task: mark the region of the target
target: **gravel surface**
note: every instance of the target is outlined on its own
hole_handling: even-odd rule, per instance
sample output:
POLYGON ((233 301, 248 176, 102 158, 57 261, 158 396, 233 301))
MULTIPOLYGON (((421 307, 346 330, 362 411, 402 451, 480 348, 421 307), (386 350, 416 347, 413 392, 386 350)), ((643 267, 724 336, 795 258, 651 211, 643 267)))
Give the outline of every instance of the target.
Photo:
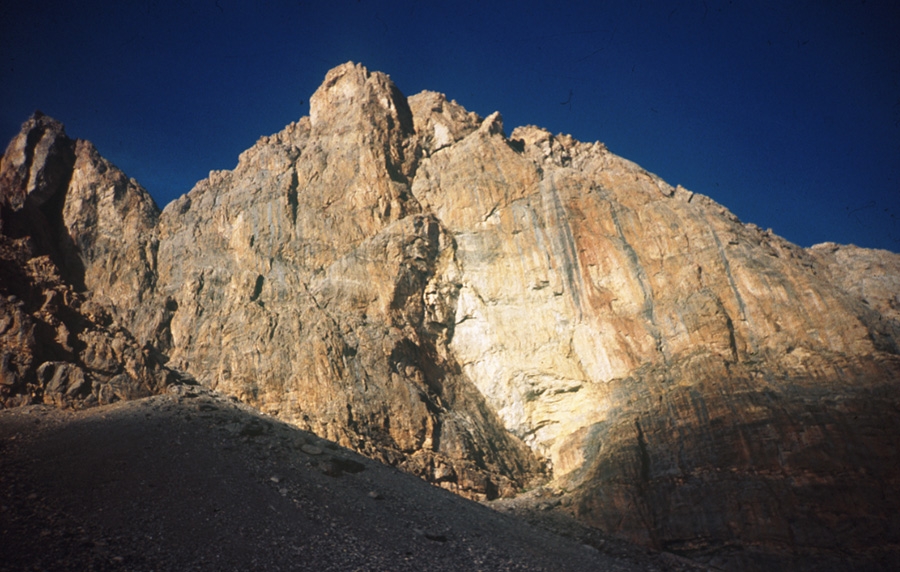
POLYGON ((127 570, 131 571, 330 570, 524 570, 571 571, 699 570, 683 559, 562 529, 561 535, 455 495, 263 415, 235 401, 203 389, 180 386, 161 396, 80 411, 65 411, 43 405, 0 411, 0 570, 127 570), (592 546, 581 541, 590 536, 592 546))

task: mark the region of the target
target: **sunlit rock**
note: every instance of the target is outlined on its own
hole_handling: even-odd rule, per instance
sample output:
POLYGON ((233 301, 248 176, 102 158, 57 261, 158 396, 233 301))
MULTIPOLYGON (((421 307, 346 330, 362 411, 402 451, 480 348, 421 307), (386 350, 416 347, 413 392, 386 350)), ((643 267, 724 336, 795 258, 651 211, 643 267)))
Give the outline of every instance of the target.
MULTIPOLYGON (((72 147, 72 175, 61 213, 64 258, 82 268, 83 289, 117 324, 172 368, 281 418, 473 498, 494 498, 543 482, 582 521, 630 540, 736 567, 839 561, 847 551, 881 563, 896 557, 900 426, 900 309, 900 255, 828 244, 805 250, 736 217, 712 199, 666 182, 604 147, 530 126, 506 131, 498 112, 483 119, 440 94, 424 92, 407 99, 387 76, 349 62, 330 71, 311 101, 311 113, 242 153, 233 171, 216 171, 158 214, 143 189, 106 164, 86 142, 72 147)), ((41 363, 27 364, 15 352, 34 332, 28 314, 8 300, 4 342, 0 382, 5 388, 41 363)), ((106 333, 54 335, 93 347, 78 363, 95 372, 135 363, 111 325, 106 333)), ((4 161, 4 233, 14 211, 27 203, 29 174, 15 142, 4 161)), ((53 360, 40 373, 62 396, 81 383, 78 371, 53 360)))

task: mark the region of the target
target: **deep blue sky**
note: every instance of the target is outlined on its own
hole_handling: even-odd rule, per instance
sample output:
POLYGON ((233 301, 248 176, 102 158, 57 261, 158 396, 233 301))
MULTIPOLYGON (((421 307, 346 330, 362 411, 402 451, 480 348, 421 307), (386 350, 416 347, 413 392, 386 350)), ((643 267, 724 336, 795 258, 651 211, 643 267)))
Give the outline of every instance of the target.
POLYGON ((894 0, 530 2, 377 2, 370 0, 335 0, 330 2, 205 0, 193 2, 2 2, 0 13, 0 134, 5 144, 35 108, 63 121, 70 136, 92 140, 101 153, 141 182, 162 207, 212 170, 234 168, 239 152, 308 112, 308 99, 330 68, 351 59, 389 74, 407 96, 425 89, 440 91, 483 116, 499 109, 508 133, 517 125, 534 124, 587 141, 601 140, 612 150, 670 181, 715 198, 746 222, 753 222, 805 247, 826 240, 900 251, 900 18, 894 0))

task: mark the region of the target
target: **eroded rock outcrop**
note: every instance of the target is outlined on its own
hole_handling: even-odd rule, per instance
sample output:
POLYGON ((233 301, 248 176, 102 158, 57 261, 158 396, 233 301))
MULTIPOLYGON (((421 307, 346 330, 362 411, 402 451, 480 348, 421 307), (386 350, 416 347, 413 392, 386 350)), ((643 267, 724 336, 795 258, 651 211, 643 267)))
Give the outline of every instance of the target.
POLYGON ((86 406, 156 394, 180 377, 164 366, 156 349, 138 342, 122 321, 129 322, 148 288, 153 269, 148 265, 153 256, 134 252, 151 244, 157 208, 147 193, 98 154, 90 142, 69 140, 61 124, 38 112, 24 124, 21 133, 11 142, 0 164, 0 209, 2 216, 0 247, 0 400, 6 406, 42 401, 62 406, 86 406))
MULTIPOLYGON (((597 143, 585 143, 529 125, 506 133, 499 113, 482 118, 440 94, 425 92, 406 99, 387 76, 347 63, 331 71, 311 101, 311 114, 243 152, 234 171, 216 171, 158 215, 144 192, 103 161, 87 144, 34 146, 36 156, 56 156, 75 166, 60 213, 59 255, 98 305, 170 367, 290 422, 475 498, 509 495, 538 477, 578 519, 628 539, 733 567, 882 566, 898 558, 898 420, 900 255, 828 244, 805 250, 741 220, 707 197, 669 184, 597 143)), ((30 174, 23 159, 4 160, 1 181, 18 181, 3 213, 51 202, 28 181, 57 181, 53 167, 30 174)), ((55 386, 78 386, 80 377, 68 367, 46 366, 41 375, 55 386)))

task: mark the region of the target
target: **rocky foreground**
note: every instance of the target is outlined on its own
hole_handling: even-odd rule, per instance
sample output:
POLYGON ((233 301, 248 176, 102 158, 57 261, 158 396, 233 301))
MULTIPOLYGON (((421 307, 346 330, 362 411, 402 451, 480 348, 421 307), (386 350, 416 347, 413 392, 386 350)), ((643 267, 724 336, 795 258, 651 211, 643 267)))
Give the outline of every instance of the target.
POLYGON ((232 399, 198 388, 174 386, 166 395, 75 412, 37 405, 0 412, 0 571, 44 570, 201 571, 353 570, 464 571, 688 571, 705 569, 678 557, 649 551, 569 525, 559 531, 568 537, 536 527, 467 500, 243 406, 232 399))
POLYGON ((900 560, 900 254, 829 244, 804 249, 738 218, 708 197, 668 183, 596 142, 588 144, 529 125, 506 131, 499 112, 482 118, 436 92, 405 96, 386 75, 349 62, 330 71, 310 101, 310 113, 242 152, 233 171, 215 171, 160 212, 147 191, 111 164, 87 141, 70 139, 60 122, 37 113, 25 123, 0 162, 0 401, 9 406, 43 403, 76 409, 153 396, 182 381, 219 391, 267 414, 468 498, 494 501, 534 517, 523 490, 552 514, 641 545, 732 569, 897 569, 900 560))

